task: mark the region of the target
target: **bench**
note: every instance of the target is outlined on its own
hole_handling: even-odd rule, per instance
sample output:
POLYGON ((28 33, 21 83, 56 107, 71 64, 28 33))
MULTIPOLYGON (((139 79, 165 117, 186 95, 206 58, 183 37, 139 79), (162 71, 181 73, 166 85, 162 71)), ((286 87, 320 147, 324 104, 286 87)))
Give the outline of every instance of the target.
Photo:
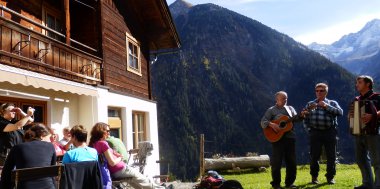
POLYGON ((162 164, 167 164, 166 172, 167 170, 166 174, 162 175, 157 175, 153 176, 153 179, 159 179, 160 182, 169 182, 170 174, 170 166, 169 161, 165 160, 158 160, 155 162, 161 165, 162 164))
MULTIPOLYGON (((128 188, 126 187, 130 185, 128 183, 132 178, 133 177, 128 177, 126 178, 119 178, 121 179, 112 178, 112 188, 128 188)), ((98 156, 98 160, 101 165, 103 165, 105 162, 105 158, 104 154, 99 154, 98 156)), ((129 152, 130 154, 131 155, 132 150, 129 152)), ((129 159, 128 160, 129 162, 129 159)))
POLYGON ((134 178, 132 177, 124 177, 126 178, 122 178, 116 179, 118 178, 112 178, 112 187, 115 188, 134 188, 129 185, 130 181, 134 178))
POLYGON ((52 165, 54 166, 41 167, 37 167, 20 169, 16 169, 12 171, 11 179, 15 184, 15 188, 17 189, 19 181, 20 182, 25 181, 32 180, 49 177, 57 177, 57 188, 59 188, 59 183, 61 178, 62 170, 63 165, 52 165))

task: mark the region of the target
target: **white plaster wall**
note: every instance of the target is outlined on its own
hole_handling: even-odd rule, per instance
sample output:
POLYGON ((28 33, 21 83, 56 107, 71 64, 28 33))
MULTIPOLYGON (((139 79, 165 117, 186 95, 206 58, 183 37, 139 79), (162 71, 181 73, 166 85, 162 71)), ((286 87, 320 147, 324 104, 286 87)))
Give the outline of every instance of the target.
POLYGON ((78 108, 79 101, 79 97, 82 96, 89 98, 92 97, 70 93, 65 93, 60 91, 48 90, 40 88, 36 88, 29 86, 24 86, 19 84, 15 85, 7 82, 1 82, 0 89, 3 90, 8 90, 11 92, 5 93, 0 91, 0 95, 5 96, 17 98, 28 99, 43 101, 47 101, 47 125, 49 125, 56 129, 59 138, 63 138, 62 129, 66 126, 73 126, 77 124, 80 124, 78 108))
POLYGON ((154 150, 152 151, 152 155, 148 157, 147 161, 147 165, 144 173, 149 176, 159 175, 159 164, 155 163, 159 158, 158 128, 157 118, 157 112, 156 103, 149 101, 142 100, 137 98, 126 96, 109 92, 104 89, 98 89, 98 93, 99 95, 98 99, 97 108, 99 111, 97 116, 99 121, 108 122, 108 106, 121 108, 122 120, 122 129, 123 141, 126 146, 127 150, 131 149, 133 148, 132 127, 132 112, 135 111, 146 112, 147 134, 148 140, 153 143, 154 150))
POLYGON ((97 107, 98 102, 97 97, 91 96, 87 96, 81 95, 79 96, 78 105, 78 119, 79 123, 85 127, 87 129, 88 133, 88 142, 90 138, 90 132, 92 128, 98 121, 98 116, 97 118, 98 112, 98 105, 97 107))
POLYGON ((50 118, 50 125, 54 128, 55 128, 57 132, 60 136, 59 138, 62 139, 63 137, 62 131, 64 127, 70 126, 71 127, 80 123, 78 119, 78 95, 76 95, 69 93, 62 93, 64 94, 54 95, 51 99, 48 104, 48 111, 50 115, 48 119, 50 118))
MULTIPOLYGON (((23 95, 14 93, 10 93, 10 97, 39 100, 47 102, 47 125, 53 126, 62 139, 63 136, 61 131, 66 126, 73 126, 79 124, 83 125, 90 132, 93 125, 97 122, 108 122, 108 107, 117 107, 121 108, 122 120, 123 141, 127 149, 128 150, 133 148, 132 127, 132 112, 135 111, 146 112, 147 134, 148 140, 152 142, 154 149, 151 156, 148 157, 147 161, 147 165, 145 169, 145 174, 149 176, 159 175, 159 166, 156 162, 159 158, 159 152, 157 114, 156 103, 136 98, 108 92, 106 89, 98 88, 98 96, 91 96, 79 95, 71 93, 66 93, 59 91, 48 90, 40 88, 35 88, 30 86, 16 85, 5 82, 0 82, 0 89, 5 90, 9 90, 27 94, 23 95), (30 96, 33 95, 40 95, 40 97, 36 96, 30 96)), ((6 93, 0 91, 0 95, 6 96, 6 93)))

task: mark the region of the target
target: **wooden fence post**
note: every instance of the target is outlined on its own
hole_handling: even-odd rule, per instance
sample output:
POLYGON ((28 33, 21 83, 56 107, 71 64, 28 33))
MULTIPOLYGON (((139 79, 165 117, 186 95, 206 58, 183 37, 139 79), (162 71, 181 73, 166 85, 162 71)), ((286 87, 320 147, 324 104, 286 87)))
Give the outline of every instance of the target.
POLYGON ((203 175, 205 170, 204 169, 205 162, 204 159, 204 144, 205 140, 204 138, 204 134, 201 134, 200 137, 200 177, 198 178, 202 178, 203 175))

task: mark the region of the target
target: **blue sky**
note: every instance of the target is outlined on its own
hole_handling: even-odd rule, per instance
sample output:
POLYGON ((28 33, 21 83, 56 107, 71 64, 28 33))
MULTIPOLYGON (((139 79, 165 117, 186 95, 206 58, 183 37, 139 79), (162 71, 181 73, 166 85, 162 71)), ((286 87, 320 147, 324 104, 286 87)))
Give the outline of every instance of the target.
MULTIPOLYGON (((354 33, 360 30, 367 22, 376 18, 380 19, 380 0, 184 0, 194 5, 207 3, 211 3, 219 5, 259 21, 266 25, 290 36, 300 42, 307 45, 312 42, 316 42, 324 44, 329 44, 339 40, 342 36, 350 33, 354 33)), ((169 5, 176 0, 166 0, 169 5)))

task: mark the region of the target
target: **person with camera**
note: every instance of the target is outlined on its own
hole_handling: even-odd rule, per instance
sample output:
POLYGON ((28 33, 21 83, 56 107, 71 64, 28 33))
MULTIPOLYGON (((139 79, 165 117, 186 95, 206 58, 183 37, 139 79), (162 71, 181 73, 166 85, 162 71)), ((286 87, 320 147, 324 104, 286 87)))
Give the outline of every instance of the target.
POLYGON ((34 121, 33 116, 35 110, 31 107, 28 108, 27 113, 23 112, 22 110, 11 103, 5 103, 0 106, 0 166, 3 166, 8 153, 12 147, 23 142, 23 137, 24 133, 23 126, 24 126, 34 121), (16 120, 16 114, 20 115, 21 120, 16 120))

